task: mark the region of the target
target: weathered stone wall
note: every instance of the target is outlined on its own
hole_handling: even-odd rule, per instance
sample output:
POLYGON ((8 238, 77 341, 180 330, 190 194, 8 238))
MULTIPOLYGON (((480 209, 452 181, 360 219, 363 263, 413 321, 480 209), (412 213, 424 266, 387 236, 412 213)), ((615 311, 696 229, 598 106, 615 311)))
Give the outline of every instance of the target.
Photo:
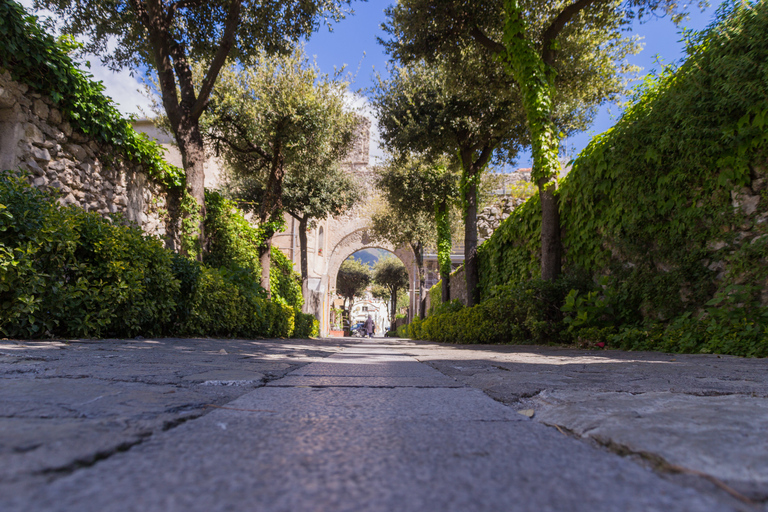
POLYGON ((37 188, 57 191, 61 205, 73 204, 101 214, 120 213, 141 227, 145 232, 163 237, 169 247, 175 248, 178 242, 175 216, 168 213, 173 209, 174 198, 160 185, 148 179, 140 165, 126 162, 118 156, 111 160, 113 153, 109 146, 98 143, 74 129, 49 99, 33 92, 25 85, 12 80, 9 73, 0 71, 0 168, 5 169, 22 169, 31 172, 30 181, 37 188))

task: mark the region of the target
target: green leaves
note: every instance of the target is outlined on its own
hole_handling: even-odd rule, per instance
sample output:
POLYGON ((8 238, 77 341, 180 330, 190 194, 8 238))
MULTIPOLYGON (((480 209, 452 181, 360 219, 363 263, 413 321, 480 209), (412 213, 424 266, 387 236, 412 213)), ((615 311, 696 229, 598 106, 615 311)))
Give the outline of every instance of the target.
POLYGON ((91 76, 79 70, 68 53, 73 49, 72 41, 65 39, 57 40, 43 31, 35 17, 27 15, 22 7, 11 0, 3 0, 0 4, 0 34, 4 35, 0 40, 0 67, 9 71, 14 80, 27 84, 39 93, 48 96, 62 111, 74 128, 102 143, 111 145, 117 153, 131 161, 142 165, 149 176, 170 188, 182 188, 184 183, 184 173, 180 170, 164 162, 161 147, 143 134, 138 134, 120 114, 110 99, 103 94, 104 88, 102 83, 93 81, 91 76))
MULTIPOLYGON (((297 314, 301 305, 301 288, 291 264, 277 249, 273 254, 276 289, 282 295, 282 304, 268 301, 257 282, 258 272, 240 268, 232 255, 226 267, 213 268, 185 258, 164 248, 159 239, 145 235, 140 229, 123 225, 119 215, 109 220, 74 207, 60 207, 53 197, 30 186, 25 179, 7 171, 0 174, 0 234, 0 330, 6 336, 25 338, 58 337, 132 337, 138 335, 181 334, 209 336, 291 336, 297 321, 301 324, 301 336, 313 333, 314 322, 297 314)), ((237 246, 230 252, 223 251, 225 256, 239 252, 237 246)))

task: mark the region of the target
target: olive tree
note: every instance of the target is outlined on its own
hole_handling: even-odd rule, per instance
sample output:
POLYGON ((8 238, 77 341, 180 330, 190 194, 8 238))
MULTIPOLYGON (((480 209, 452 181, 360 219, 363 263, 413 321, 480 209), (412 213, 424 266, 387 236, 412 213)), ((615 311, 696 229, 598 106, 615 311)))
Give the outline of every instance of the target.
POLYGON ((555 279, 561 270, 561 250, 559 209, 556 192, 556 179, 560 171, 559 144, 563 132, 558 126, 556 113, 563 98, 570 97, 581 103, 587 114, 602 102, 615 99, 624 89, 623 73, 627 70, 624 59, 627 54, 638 51, 637 43, 624 34, 633 21, 659 14, 671 14, 676 22, 683 17, 676 0, 490 0, 482 2, 467 2, 463 0, 401 0, 387 11, 390 20, 386 28, 393 38, 383 43, 394 57, 405 63, 438 59, 449 62, 452 69, 461 69, 467 54, 486 56, 497 63, 497 69, 512 79, 518 88, 528 127, 533 157, 533 179, 538 187, 542 209, 541 254, 542 278, 555 279))
MULTIPOLYGON (((349 201, 339 196, 339 203, 313 205, 312 198, 302 196, 301 187, 308 194, 321 191, 309 191, 319 175, 329 173, 348 154, 359 118, 347 109, 344 100, 347 83, 321 73, 307 61, 300 47, 288 55, 269 55, 262 51, 257 65, 248 67, 228 66, 222 70, 219 82, 212 93, 208 115, 205 120, 205 133, 216 151, 222 156, 235 181, 239 182, 241 195, 252 198, 261 225, 265 232, 265 243, 261 249, 262 285, 268 291, 271 236, 281 227, 287 199, 295 213, 308 222, 311 214, 319 215, 341 210, 349 201), (295 188, 295 195, 285 188, 286 176, 295 188)), ((327 183, 326 193, 334 184, 327 183)))
POLYGON ((351 0, 108 0, 35 0, 35 7, 49 9, 63 18, 65 32, 85 37, 85 51, 99 55, 113 69, 129 68, 134 72, 154 73, 166 115, 181 154, 186 177, 187 190, 197 203, 201 217, 199 228, 200 240, 204 241, 202 219, 205 215, 204 198, 204 173, 205 153, 200 121, 220 72, 228 58, 245 63, 266 54, 289 52, 293 43, 317 30, 322 20, 340 20, 351 0), (196 78, 192 63, 203 63, 203 75, 196 78))
POLYGON ((351 257, 342 263, 337 275, 336 286, 336 291, 345 299, 344 304, 344 314, 349 321, 349 313, 353 306, 355 297, 361 296, 371 282, 371 270, 369 266, 351 257))
POLYGON ((407 289, 409 282, 407 270, 401 261, 397 258, 393 256, 380 258, 373 267, 373 281, 377 284, 381 285, 389 291, 390 305, 390 325, 394 325, 397 308, 397 304, 398 292, 407 289))
MULTIPOLYGON (((438 264, 442 285, 442 302, 450 301, 451 243, 451 221, 450 208, 459 197, 460 189, 460 175, 459 166, 451 163, 447 158, 432 160, 419 159, 413 155, 404 155, 399 158, 392 158, 378 171, 379 177, 378 186, 383 192, 390 206, 397 218, 405 219, 423 216, 430 219, 429 225, 433 232, 432 236, 437 250, 438 264)), ((420 298, 424 298, 423 277, 420 283, 420 298)), ((418 314, 423 317, 423 306, 418 314)), ((424 271, 420 267, 420 275, 424 271)))

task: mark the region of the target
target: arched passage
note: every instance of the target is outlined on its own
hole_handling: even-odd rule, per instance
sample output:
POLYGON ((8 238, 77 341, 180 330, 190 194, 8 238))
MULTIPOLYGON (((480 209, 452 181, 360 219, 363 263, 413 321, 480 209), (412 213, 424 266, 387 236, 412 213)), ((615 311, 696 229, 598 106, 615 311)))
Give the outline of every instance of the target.
POLYGON ((402 261, 409 275, 410 299, 410 312, 415 311, 414 306, 417 300, 418 280, 418 270, 415 263, 415 257, 411 248, 406 246, 400 247, 395 247, 390 244, 376 241, 370 236, 368 226, 358 228, 344 236, 331 248, 325 272, 323 277, 326 293, 323 299, 323 310, 321 319, 321 336, 327 336, 330 329, 330 309, 335 293, 336 281, 341 264, 354 253, 360 250, 372 248, 383 249, 391 252, 402 261))

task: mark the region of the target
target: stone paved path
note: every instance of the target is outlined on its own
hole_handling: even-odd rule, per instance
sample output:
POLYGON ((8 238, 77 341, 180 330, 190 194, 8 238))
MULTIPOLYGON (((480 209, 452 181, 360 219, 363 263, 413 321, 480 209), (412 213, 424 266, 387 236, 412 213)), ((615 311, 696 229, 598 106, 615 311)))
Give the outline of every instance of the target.
POLYGON ((426 510, 614 511, 732 510, 734 503, 666 479, 649 468, 531 420, 480 391, 438 371, 407 354, 409 347, 366 342, 341 347, 329 356, 299 368, 208 413, 165 432, 159 432, 129 450, 36 487, 17 487, 18 492, 1 494, 0 510, 100 511, 339 510, 421 511, 426 510))

